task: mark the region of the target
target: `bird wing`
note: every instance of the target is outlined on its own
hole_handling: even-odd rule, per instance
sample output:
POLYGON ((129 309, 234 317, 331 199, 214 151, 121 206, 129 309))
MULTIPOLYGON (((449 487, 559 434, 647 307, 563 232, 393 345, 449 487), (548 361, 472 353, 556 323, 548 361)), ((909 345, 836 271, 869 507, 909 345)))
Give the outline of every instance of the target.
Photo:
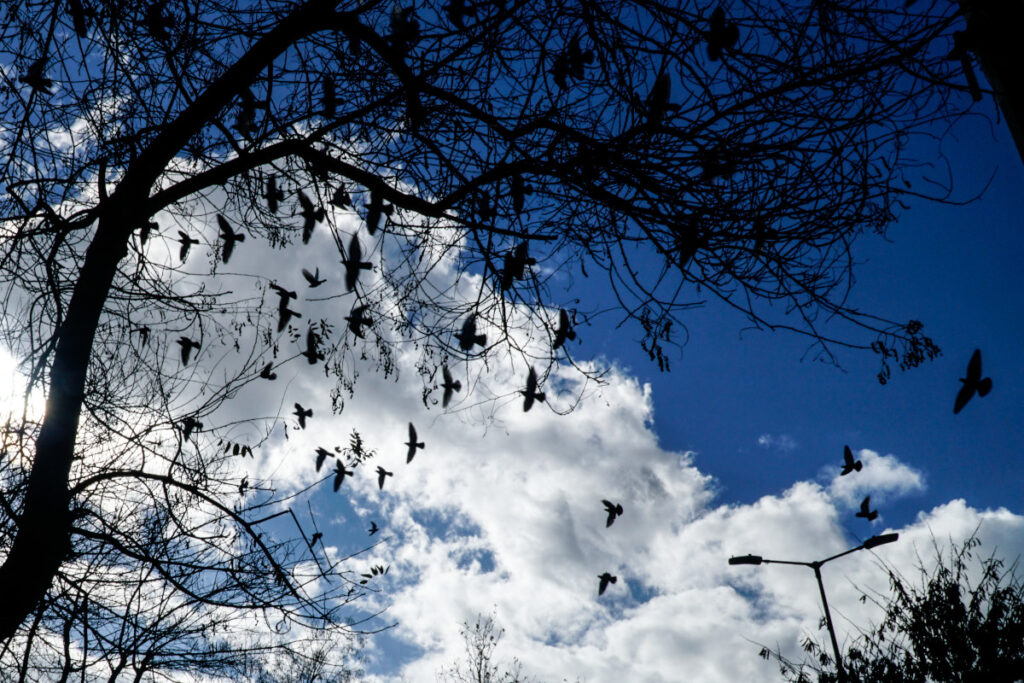
POLYGON ((982 372, 982 366, 980 349, 976 349, 973 354, 969 362, 967 369, 967 374, 966 378, 968 382, 976 382, 980 381, 982 372))
POLYGON ((868 513, 870 509, 870 494, 864 498, 861 504, 861 512, 868 513))
POLYGON ((966 405, 973 396, 975 392, 975 384, 968 382, 964 382, 956 397, 954 408, 954 414, 958 414, 966 405))
POLYGON ((844 460, 845 464, 849 467, 853 467, 854 463, 854 458, 850 448, 847 444, 844 448, 844 460))
POLYGON ((977 388, 977 392, 980 396, 984 397, 991 391, 993 384, 991 378, 985 378, 978 383, 977 388))
POLYGON ((360 244, 356 235, 354 234, 350 243, 348 258, 352 263, 352 267, 358 269, 362 257, 360 244))
POLYGON ((301 206, 304 212, 312 212, 314 209, 313 205, 311 201, 305 194, 303 191, 298 191, 298 199, 301 206))
POLYGON ((409 428, 409 437, 411 446, 415 451, 417 440, 417 433, 415 427, 411 421, 408 426, 409 428))
POLYGON ((221 234, 226 240, 231 241, 235 237, 235 233, 226 219, 221 214, 217 214, 217 218, 221 234))

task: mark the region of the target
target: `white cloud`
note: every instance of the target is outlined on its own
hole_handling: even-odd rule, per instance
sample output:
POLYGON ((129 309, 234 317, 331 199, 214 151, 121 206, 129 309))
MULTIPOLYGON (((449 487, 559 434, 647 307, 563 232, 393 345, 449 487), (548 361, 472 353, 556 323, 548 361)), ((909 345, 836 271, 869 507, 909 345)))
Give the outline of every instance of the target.
POLYGON ((837 474, 833 476, 828 488, 830 496, 848 507, 858 505, 865 495, 872 495, 872 502, 882 502, 915 493, 923 492, 925 488, 925 478, 923 473, 901 462, 893 454, 881 455, 867 448, 855 452, 855 458, 861 460, 863 466, 862 470, 844 476, 837 474))
POLYGON ((760 447, 771 450, 776 450, 783 453, 790 453, 796 450, 800 446, 793 437, 787 434, 780 434, 776 436, 768 433, 758 436, 757 443, 760 447))

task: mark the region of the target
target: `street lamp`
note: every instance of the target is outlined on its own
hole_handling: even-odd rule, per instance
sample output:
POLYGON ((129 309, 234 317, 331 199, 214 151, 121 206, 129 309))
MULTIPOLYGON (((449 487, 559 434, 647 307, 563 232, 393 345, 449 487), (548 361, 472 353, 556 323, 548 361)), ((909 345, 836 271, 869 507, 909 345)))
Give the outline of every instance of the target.
POLYGON ((786 564, 807 566, 813 569, 818 585, 826 619, 828 629, 835 658, 838 676, 841 682, 846 680, 845 672, 842 667, 840 654, 819 567, 833 560, 863 549, 871 549, 889 543, 895 542, 898 538, 898 533, 871 536, 858 546, 819 561, 807 562, 775 560, 767 559, 757 555, 746 555, 730 557, 728 561, 730 565, 786 564))

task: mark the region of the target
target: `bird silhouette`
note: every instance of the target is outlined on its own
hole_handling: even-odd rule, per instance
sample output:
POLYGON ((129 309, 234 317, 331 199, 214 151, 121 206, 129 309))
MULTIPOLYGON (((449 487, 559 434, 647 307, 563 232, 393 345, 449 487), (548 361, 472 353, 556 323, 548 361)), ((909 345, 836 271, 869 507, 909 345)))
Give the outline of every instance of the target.
POLYGON ((47 61, 47 57, 43 56, 31 63, 27 69, 24 75, 19 77, 19 81, 27 85, 35 91, 47 94, 51 94, 52 80, 43 76, 47 61))
POLYGON ((150 333, 150 328, 147 326, 142 326, 133 330, 139 334, 141 339, 140 346, 145 346, 147 345, 150 333))
POLYGON ((179 230, 178 232, 181 245, 179 252, 180 260, 183 264, 186 260, 193 244, 198 244, 199 240, 191 237, 183 231, 179 230))
POLYGON ((362 257, 361 246, 357 235, 354 234, 350 242, 346 257, 341 260, 345 268, 345 282, 348 291, 352 291, 357 283, 361 270, 368 270, 372 269, 372 263, 368 262, 362 261, 362 257))
POLYGON ((280 296, 279 309, 283 309, 287 307, 289 300, 297 298, 297 293, 286 289, 274 283, 272 283, 268 286, 275 291, 280 296))
POLYGON ((278 210, 280 202, 284 200, 284 194, 283 190, 279 189, 277 185, 277 178, 276 174, 270 174, 267 180, 266 189, 262 197, 266 200, 268 209, 272 214, 276 214, 278 210))
POLYGON ((217 218, 220 230, 220 234, 224 241, 222 252, 222 261, 227 264, 233 252, 234 248, 236 242, 242 242, 246 239, 244 234, 234 232, 227 220, 221 214, 217 214, 217 218))
POLYGON ((292 317, 298 318, 302 318, 301 314, 286 307, 283 303, 278 310, 279 319, 277 329, 278 332, 283 331, 292 317))
POLYGON ((88 31, 85 12, 80 0, 68 0, 68 8, 72 16, 73 24, 76 35, 80 38, 86 38, 88 31))
POLYGON ((523 280, 525 277, 525 270, 527 266, 532 266, 536 264, 536 259, 529 257, 528 252, 528 242, 523 241, 507 252, 505 256, 501 284, 503 290, 507 290, 513 284, 513 280, 523 280))
POLYGON ((302 274, 308 284, 309 288, 316 288, 326 282, 326 279, 320 279, 318 266, 313 274, 308 269, 302 269, 302 274))
POLYGON ((316 543, 322 539, 323 534, 320 532, 315 532, 312 536, 310 544, 311 546, 316 544, 316 543))
POLYGON ((344 318, 348 323, 349 329, 359 338, 364 338, 363 326, 372 324, 372 319, 364 315, 365 310, 367 309, 367 305, 360 305, 352 308, 350 314, 344 318))
POLYGON ((393 472, 385 470, 382 466, 378 466, 377 468, 379 489, 383 489, 386 477, 393 476, 393 472))
POLYGON ((465 0, 451 0, 444 7, 446 13, 449 19, 457 28, 464 29, 464 17, 469 16, 476 17, 476 7, 472 5, 467 5, 465 0))
POLYGON ((325 216, 324 207, 314 207, 313 202, 306 196, 304 192, 299 191, 298 198, 301 208, 300 215, 304 218, 302 239, 303 243, 308 243, 314 229, 315 223, 323 221, 325 216))
POLYGON ((739 31, 735 23, 726 21, 726 16, 724 10, 718 6, 712 13, 709 22, 709 29, 706 34, 708 58, 712 61, 720 60, 725 50, 733 47, 739 39, 739 31))
POLYGON ((443 374, 443 381, 442 385, 443 391, 442 407, 447 408, 452 397, 453 392, 461 390, 461 382, 457 380, 453 381, 452 376, 447 366, 443 366, 442 370, 443 374))
POLYGON ((763 218, 759 217, 754 220, 752 229, 754 238, 754 255, 760 255, 764 254, 767 241, 775 237, 777 233, 774 229, 768 227, 766 222, 763 218))
POLYGON ((159 40, 166 40, 170 37, 168 31, 174 27, 174 21, 173 17, 167 16, 163 13, 167 0, 161 0, 148 6, 145 12, 143 23, 153 37, 159 40))
POLYGON ((575 331, 571 325, 569 315, 566 310, 561 309, 559 313, 559 325, 555 333, 555 338, 552 347, 554 351, 563 346, 566 340, 575 340, 577 336, 575 331))
POLYGON ((617 517, 623 514, 623 509, 621 504, 614 504, 607 500, 601 500, 608 514, 606 522, 606 528, 610 527, 614 522, 617 517))
POLYGON ((277 378, 277 374, 272 372, 273 367, 273 363, 271 362, 265 365, 261 371, 259 377, 265 379, 273 381, 277 378))
POLYGON ((324 76, 322 83, 322 88, 323 92, 322 101, 325 115, 332 116, 336 112, 337 106, 337 100, 335 84, 333 79, 328 76, 324 76))
POLYGON ((370 536, 372 536, 376 534, 379 530, 379 528, 375 522, 376 521, 371 521, 371 526, 368 530, 370 536))
POLYGON ((966 405, 976 393, 983 398, 992 390, 992 378, 982 378, 982 362, 980 349, 975 349, 967 368, 966 377, 960 379, 963 385, 960 389, 956 397, 954 409, 954 414, 958 414, 966 405))
POLYGON ((319 337, 311 328, 307 331, 306 342, 306 349, 301 355, 305 356, 309 364, 312 365, 325 359, 324 354, 318 350, 319 337))
POLYGON ((346 476, 352 476, 354 472, 346 468, 344 464, 339 460, 337 460, 335 468, 335 475, 333 483, 333 489, 336 493, 338 491, 346 476))
POLYGON ((239 110, 233 127, 247 139, 251 137, 252 131, 255 125, 255 110, 259 107, 264 107, 267 105, 257 105, 255 98, 250 90, 244 89, 240 94, 239 110))
POLYGON ((239 495, 244 495, 245 491, 249 486, 247 476, 244 476, 241 481, 238 488, 239 495))
POLYGON ((847 444, 844 448, 844 463, 842 467, 841 476, 844 476, 854 471, 861 471, 863 466, 860 460, 855 461, 853 454, 849 446, 847 444))
POLYGON ((141 246, 144 246, 148 240, 152 232, 159 230, 159 224, 154 221, 146 221, 141 225, 139 236, 141 246))
POLYGON ((526 389, 520 391, 524 396, 523 411, 528 412, 532 407, 535 400, 541 402, 545 401, 545 396, 544 392, 537 392, 537 377, 534 369, 532 366, 528 375, 526 389))
POLYGON ((188 440, 194 431, 202 430, 203 424, 197 420, 192 416, 186 416, 181 423, 182 425, 183 439, 188 440))
POLYGON ((531 185, 527 185, 521 175, 516 174, 511 177, 510 182, 510 194, 512 199, 514 211, 518 214, 523 211, 526 195, 532 194, 533 189, 531 185))
POLYGON ((382 196, 371 190, 371 200, 367 207, 366 221, 368 230, 371 236, 377 231, 382 215, 390 216, 393 212, 394 206, 385 204, 382 196))
POLYGON ((856 517, 864 518, 871 522, 879 516, 877 510, 870 510, 870 494, 863 499, 860 505, 860 511, 856 513, 856 517))
POLYGON ((313 416, 313 409, 304 409, 302 405, 298 403, 294 403, 295 409, 293 413, 298 419, 299 424, 302 429, 306 429, 306 419, 313 416))
POLYGON ((181 359, 184 366, 187 366, 191 357, 192 349, 200 350, 201 346, 200 342, 194 341, 182 335, 177 341, 177 342, 181 348, 181 359))
POLYGON ((671 103, 671 78, 667 72, 662 72, 655 81, 646 101, 647 115, 647 124, 653 127, 659 127, 668 111, 676 111, 680 110, 680 105, 671 103))
POLYGON ((459 341, 460 349, 466 352, 470 351, 474 345, 484 346, 486 343, 486 335, 476 335, 476 314, 474 313, 469 315, 463 324, 460 333, 456 334, 456 337, 459 341))
POLYGON ((617 577, 605 572, 598 576, 599 580, 599 596, 603 595, 609 584, 613 584, 617 583, 617 577))
POLYGON ((339 185, 335 190, 330 201, 331 204, 339 208, 352 208, 352 201, 349 193, 344 185, 339 185))
POLYGON ((417 442, 417 432, 412 422, 410 422, 408 426, 409 430, 409 441, 404 443, 408 448, 407 453, 407 463, 410 463, 414 457, 418 449, 422 449, 425 448, 425 442, 417 442))
POLYGON ((331 452, 321 446, 316 449, 317 458, 316 459, 316 470, 319 472, 324 462, 327 457, 336 457, 331 452))

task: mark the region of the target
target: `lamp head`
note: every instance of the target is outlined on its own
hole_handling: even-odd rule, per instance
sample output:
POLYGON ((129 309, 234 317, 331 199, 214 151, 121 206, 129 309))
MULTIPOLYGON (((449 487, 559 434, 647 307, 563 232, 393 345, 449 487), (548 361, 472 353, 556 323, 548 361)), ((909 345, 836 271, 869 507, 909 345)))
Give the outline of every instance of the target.
POLYGON ((870 549, 882 545, 894 542, 898 539, 899 535, 898 533, 892 533, 888 534, 876 535, 866 539, 861 546, 866 549, 870 549))
POLYGON ((760 556, 748 554, 748 555, 730 557, 728 561, 729 565, 760 565, 764 559, 760 556))

